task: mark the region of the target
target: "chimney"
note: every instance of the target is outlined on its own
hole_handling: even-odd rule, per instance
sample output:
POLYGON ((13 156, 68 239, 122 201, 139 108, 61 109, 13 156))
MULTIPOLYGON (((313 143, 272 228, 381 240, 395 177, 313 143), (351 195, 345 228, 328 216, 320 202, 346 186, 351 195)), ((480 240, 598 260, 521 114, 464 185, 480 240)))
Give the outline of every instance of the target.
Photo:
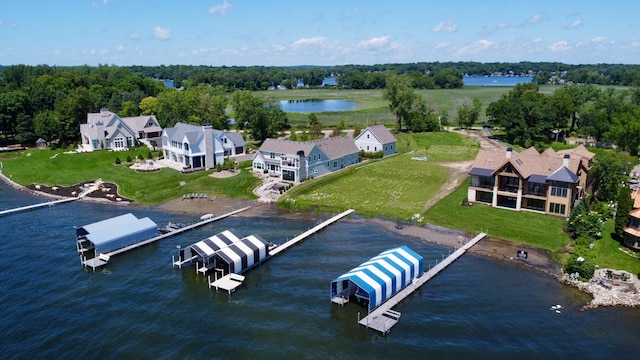
POLYGON ((109 116, 109 109, 105 107, 102 107, 100 110, 101 115, 102 117, 106 117, 109 116))
POLYGON ((512 148, 510 147, 506 149, 506 158, 509 159, 511 158, 512 154, 512 148))
POLYGON ((563 160, 563 166, 568 168, 569 166, 569 162, 570 156, 569 154, 565 154, 563 160))

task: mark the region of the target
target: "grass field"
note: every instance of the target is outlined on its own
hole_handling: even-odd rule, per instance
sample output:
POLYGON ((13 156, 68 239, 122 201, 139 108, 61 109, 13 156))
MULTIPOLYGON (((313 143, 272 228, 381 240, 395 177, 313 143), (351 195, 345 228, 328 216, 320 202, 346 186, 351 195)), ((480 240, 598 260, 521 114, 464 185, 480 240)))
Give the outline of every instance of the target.
MULTIPOLYGON (((291 89, 281 91, 255 92, 254 94, 266 100, 278 101, 283 100, 314 99, 342 99, 351 100, 356 103, 356 111, 332 112, 317 113, 319 121, 327 127, 335 127, 342 119, 348 129, 359 125, 363 128, 374 123, 382 123, 392 128, 396 120, 389 110, 389 102, 383 98, 383 90, 323 89, 291 89)), ((483 106, 480 117, 479 124, 486 121, 485 112, 486 108, 490 103, 498 100, 502 95, 512 89, 511 87, 467 87, 460 89, 438 89, 416 90, 416 94, 425 99, 436 112, 448 112, 450 124, 455 125, 458 107, 464 102, 472 103, 473 98, 478 98, 483 106)), ((293 128, 309 125, 308 114, 288 113, 289 122, 293 128)), ((541 87, 541 92, 550 94, 559 87, 546 85, 541 87)))
POLYGON ((205 193, 212 195, 236 198, 255 198, 251 190, 259 184, 259 180, 246 170, 242 170, 239 175, 223 179, 219 179, 208 176, 211 172, 200 171, 185 175, 173 169, 164 169, 154 172, 137 172, 128 167, 133 164, 125 162, 128 155, 133 159, 138 155, 146 156, 149 151, 145 148, 136 150, 115 153, 104 151, 85 153, 64 154, 62 150, 32 149, 3 155, 0 159, 3 165, 3 173, 19 184, 26 185, 33 184, 70 186, 81 182, 100 178, 104 181, 116 183, 122 196, 133 199, 139 204, 154 205, 179 197, 186 193, 205 193), (116 156, 120 158, 123 163, 119 165, 114 165, 116 156))

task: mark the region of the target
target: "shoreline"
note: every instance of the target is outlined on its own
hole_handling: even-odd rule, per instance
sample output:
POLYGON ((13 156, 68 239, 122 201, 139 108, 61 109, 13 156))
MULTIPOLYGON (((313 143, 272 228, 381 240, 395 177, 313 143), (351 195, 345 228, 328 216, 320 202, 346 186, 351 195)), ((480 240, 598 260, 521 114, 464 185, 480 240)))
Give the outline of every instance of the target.
MULTIPOLYGON (((575 288, 591 296, 590 302, 584 305, 581 310, 586 310, 601 307, 640 307, 640 293, 636 287, 635 292, 621 290, 617 287, 607 288, 601 285, 595 277, 588 282, 583 282, 566 279, 562 271, 562 265, 552 260, 549 251, 488 236, 472 247, 468 252, 476 255, 488 257, 498 261, 511 262, 529 269, 543 273, 567 285, 575 288), (516 254, 521 250, 527 252, 527 259, 519 259, 516 254)), ((120 206, 131 206, 154 209, 162 211, 202 215, 208 213, 218 214, 231 211, 244 206, 255 206, 248 212, 265 216, 269 213, 269 206, 259 206, 270 204, 254 200, 225 198, 205 199, 174 199, 155 206, 137 205, 126 201, 116 202, 107 199, 84 197, 82 201, 120 206)), ((450 248, 457 249, 474 236, 462 231, 429 224, 424 226, 410 225, 397 226, 395 222, 381 218, 347 217, 344 221, 371 223, 381 226, 385 230, 430 243, 450 248)), ((62 199, 66 197, 32 189, 16 183, 0 172, 0 179, 16 190, 24 191, 33 195, 57 199, 62 199)), ((246 212, 240 216, 252 216, 246 212)), ((286 215, 292 217, 296 215, 286 215)))

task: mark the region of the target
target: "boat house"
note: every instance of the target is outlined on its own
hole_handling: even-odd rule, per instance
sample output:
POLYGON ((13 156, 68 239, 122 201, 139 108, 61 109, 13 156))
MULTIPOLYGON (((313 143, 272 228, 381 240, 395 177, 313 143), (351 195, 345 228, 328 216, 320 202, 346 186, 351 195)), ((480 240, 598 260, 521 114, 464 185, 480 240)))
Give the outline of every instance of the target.
POLYGON ((82 263, 86 266, 97 267, 102 265, 108 261, 108 254, 113 251, 141 242, 154 237, 158 235, 158 228, 157 224, 147 217, 140 219, 130 213, 129 213, 76 228, 77 250, 81 258, 82 263))
POLYGON ((383 252, 332 281, 331 286, 331 298, 334 303, 343 304, 353 300, 366 305, 370 312, 422 275, 423 261, 422 257, 406 246, 401 246, 383 252))
POLYGON ((188 263, 195 262, 197 271, 204 274, 210 270, 214 269, 222 275, 233 273, 240 274, 265 260, 268 256, 268 251, 269 243, 263 239, 258 235, 252 235, 242 238, 234 229, 229 229, 200 241, 180 250, 177 261, 173 262, 174 266, 181 266, 188 263))

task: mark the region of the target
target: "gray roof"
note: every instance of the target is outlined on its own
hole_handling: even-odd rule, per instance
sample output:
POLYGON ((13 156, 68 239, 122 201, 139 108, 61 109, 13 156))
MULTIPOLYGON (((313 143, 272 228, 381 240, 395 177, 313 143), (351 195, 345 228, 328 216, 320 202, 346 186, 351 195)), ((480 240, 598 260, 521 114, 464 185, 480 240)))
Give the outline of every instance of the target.
POLYGON ((231 140, 235 146, 244 146, 247 144, 246 143, 241 133, 237 132, 224 132, 227 138, 231 140))
POLYGON ((165 131, 169 139, 170 140, 175 141, 182 142, 185 137, 187 138, 190 144, 194 144, 200 141, 203 136, 203 132, 201 126, 194 125, 177 122, 174 127, 170 128, 166 128, 165 131))
POLYGON ((470 171, 469 174, 471 175, 484 176, 488 177, 493 176, 493 171, 495 170, 482 168, 473 167, 470 171))
MULTIPOLYGON (((369 129, 378 140, 380 143, 385 144, 396 142, 395 138, 387 128, 382 124, 377 124, 379 125, 374 125, 366 128, 365 130, 369 129)), ((356 137, 357 140, 365 131, 364 130, 361 134, 356 137)))
POLYGON ((121 120, 127 124, 127 126, 137 133, 141 131, 146 133, 153 132, 161 132, 162 128, 158 125, 158 121, 154 115, 144 115, 146 116, 129 117, 121 118, 121 120), (148 126, 150 119, 154 125, 148 126))
POLYGON ((311 152, 315 146, 315 144, 308 142, 300 142, 288 140, 279 139, 267 138, 260 147, 259 151, 263 152, 263 151, 275 153, 290 154, 297 154, 299 150, 304 152, 305 156, 311 152))
POLYGON ((564 166, 563 166, 557 170, 547 177, 547 180, 554 181, 564 182, 569 183, 576 183, 579 179, 580 178, 566 167, 564 166))
POLYGON ((359 150, 352 139, 349 137, 337 136, 335 137, 331 137, 310 141, 310 143, 315 143, 327 156, 331 160, 340 158, 355 153, 359 153, 359 150))

